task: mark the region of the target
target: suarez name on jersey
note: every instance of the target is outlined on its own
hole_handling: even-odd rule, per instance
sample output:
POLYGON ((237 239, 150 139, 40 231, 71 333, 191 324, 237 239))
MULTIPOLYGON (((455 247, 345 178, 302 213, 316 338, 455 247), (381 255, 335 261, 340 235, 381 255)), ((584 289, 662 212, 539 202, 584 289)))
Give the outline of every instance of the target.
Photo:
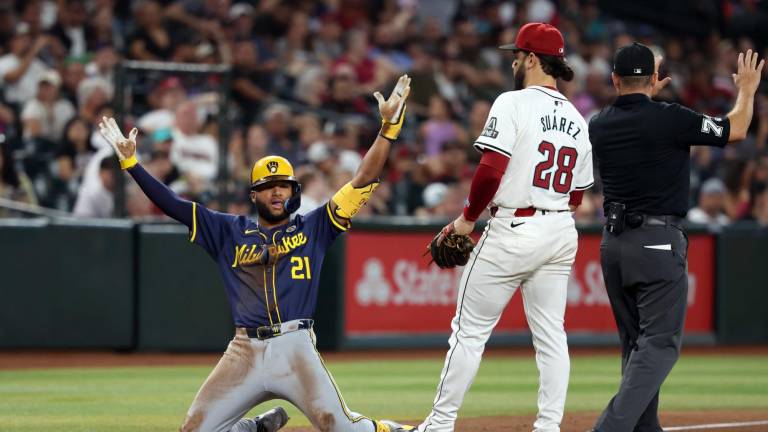
POLYGON ((510 160, 499 187, 491 202, 492 206, 514 209, 534 207, 538 209, 564 211, 569 210, 569 193, 586 189, 593 185, 592 151, 586 122, 573 105, 556 89, 539 86, 531 86, 524 89, 502 93, 493 103, 486 126, 474 144, 475 148, 481 151, 494 151, 508 156, 510 160))

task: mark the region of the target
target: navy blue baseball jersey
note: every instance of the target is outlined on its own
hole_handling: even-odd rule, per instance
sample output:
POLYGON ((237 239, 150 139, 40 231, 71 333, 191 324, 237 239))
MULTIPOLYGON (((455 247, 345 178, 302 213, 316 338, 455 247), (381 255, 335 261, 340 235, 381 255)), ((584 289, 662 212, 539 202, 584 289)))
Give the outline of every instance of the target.
POLYGON ((256 327, 275 324, 296 319, 312 317, 315 310, 322 264, 327 249, 346 228, 331 217, 329 203, 303 216, 297 215, 286 224, 270 229, 265 229, 246 216, 229 214, 212 211, 198 204, 193 204, 193 219, 190 241, 204 248, 217 263, 223 278, 235 325, 239 327, 256 327))

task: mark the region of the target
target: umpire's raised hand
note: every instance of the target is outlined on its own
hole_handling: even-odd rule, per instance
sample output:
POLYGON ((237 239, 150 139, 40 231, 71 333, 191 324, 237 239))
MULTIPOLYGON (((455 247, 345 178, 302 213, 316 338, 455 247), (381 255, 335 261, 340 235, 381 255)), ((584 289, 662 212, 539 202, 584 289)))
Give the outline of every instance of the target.
POLYGON ((754 96, 758 87, 760 82, 762 69, 765 61, 761 60, 758 64, 758 54, 750 49, 746 53, 740 53, 737 60, 737 72, 732 75, 735 85, 738 90, 736 101, 733 109, 729 112, 727 116, 730 121, 729 142, 738 141, 745 138, 751 122, 753 115, 754 96))
POLYGON ((740 53, 737 62, 737 72, 732 75, 735 84, 738 89, 743 90, 751 94, 755 93, 760 83, 762 69, 765 63, 765 59, 758 61, 758 53, 754 52, 750 49, 745 53, 740 53))
POLYGON ((655 83, 651 92, 651 96, 655 98, 658 94, 660 92, 671 82, 672 78, 670 77, 661 78, 659 74, 660 66, 663 61, 663 57, 660 55, 655 55, 654 58, 655 63, 654 67, 654 71, 657 76, 656 84, 655 83))

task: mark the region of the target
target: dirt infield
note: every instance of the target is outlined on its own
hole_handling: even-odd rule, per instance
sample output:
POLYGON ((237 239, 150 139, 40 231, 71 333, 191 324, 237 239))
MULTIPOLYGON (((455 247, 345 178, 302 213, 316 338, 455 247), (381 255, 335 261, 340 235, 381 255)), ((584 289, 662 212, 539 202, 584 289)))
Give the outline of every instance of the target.
MULTIPOLYGON (((768 418, 768 413, 759 411, 731 411, 700 411, 670 412, 661 414, 662 424, 666 427, 695 426, 699 427, 675 429, 679 430, 713 430, 719 432, 733 431, 740 432, 756 432, 768 430, 768 424, 717 427, 713 425, 727 423, 742 423, 757 422, 764 423, 768 418)), ((531 432, 535 416, 523 416, 485 417, 458 420, 456 431, 488 432, 531 432)), ((561 426, 561 432, 584 432, 591 429, 599 413, 583 413, 567 414, 561 426)), ((300 428, 286 427, 285 431, 296 432, 310 432, 314 430, 306 427, 300 428)))
MULTIPOLYGON (((194 365, 215 365, 222 353, 119 353, 107 351, 34 350, 14 351, 0 351, 0 369, 15 369, 77 367, 153 366, 194 365)), ((428 350, 373 350, 323 353, 323 359, 333 361, 353 361, 371 359, 375 360, 392 359, 442 358, 446 351, 438 348, 428 350)), ((685 347, 682 354, 711 355, 733 354, 742 355, 768 355, 768 346, 743 346, 738 347, 685 347)), ((526 356, 534 356, 532 347, 494 349, 487 350, 483 357, 526 356)), ((584 348, 576 347, 570 349, 570 356, 618 355, 618 348, 611 347, 599 348, 584 348)))
MULTIPOLYGON (((712 427, 714 424, 764 421, 768 420, 768 413, 760 411, 730 411, 701 411, 669 412, 661 414, 662 424, 668 427, 693 426, 700 426, 695 428, 677 429, 678 430, 712 430, 720 432, 732 431, 743 432, 755 432, 768 430, 768 424, 721 427, 712 427), (710 425, 710 427, 701 428, 706 425, 710 425)), ((456 429, 458 431, 487 432, 531 432, 534 416, 507 416, 505 417, 484 417, 459 420, 456 429)), ((583 413, 569 414, 567 412, 561 427, 561 432, 584 432, 590 430, 599 413, 583 413)), ((309 432, 314 430, 309 428, 293 428, 287 427, 285 431, 296 432, 309 432)))

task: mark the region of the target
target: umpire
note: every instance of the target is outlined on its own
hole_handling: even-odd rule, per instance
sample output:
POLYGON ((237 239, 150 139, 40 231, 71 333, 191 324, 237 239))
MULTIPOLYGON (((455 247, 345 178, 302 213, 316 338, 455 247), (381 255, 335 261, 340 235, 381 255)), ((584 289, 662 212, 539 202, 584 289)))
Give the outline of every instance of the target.
POLYGON ((745 137, 753 114, 753 102, 764 61, 757 62, 757 53, 740 53, 736 72, 733 77, 738 93, 734 108, 725 118, 711 117, 679 105, 652 101, 651 97, 669 83, 670 78, 658 81, 658 63, 649 47, 635 43, 618 49, 615 55, 612 81, 618 93, 616 101, 593 117, 589 126, 589 132, 603 184, 606 223, 601 244, 601 259, 604 281, 618 328, 622 349, 622 378, 619 389, 597 421, 594 430, 599 432, 662 431, 658 417, 659 388, 679 357, 687 300, 687 255, 688 241, 681 223, 688 210, 690 159, 690 145, 722 146, 745 137))

